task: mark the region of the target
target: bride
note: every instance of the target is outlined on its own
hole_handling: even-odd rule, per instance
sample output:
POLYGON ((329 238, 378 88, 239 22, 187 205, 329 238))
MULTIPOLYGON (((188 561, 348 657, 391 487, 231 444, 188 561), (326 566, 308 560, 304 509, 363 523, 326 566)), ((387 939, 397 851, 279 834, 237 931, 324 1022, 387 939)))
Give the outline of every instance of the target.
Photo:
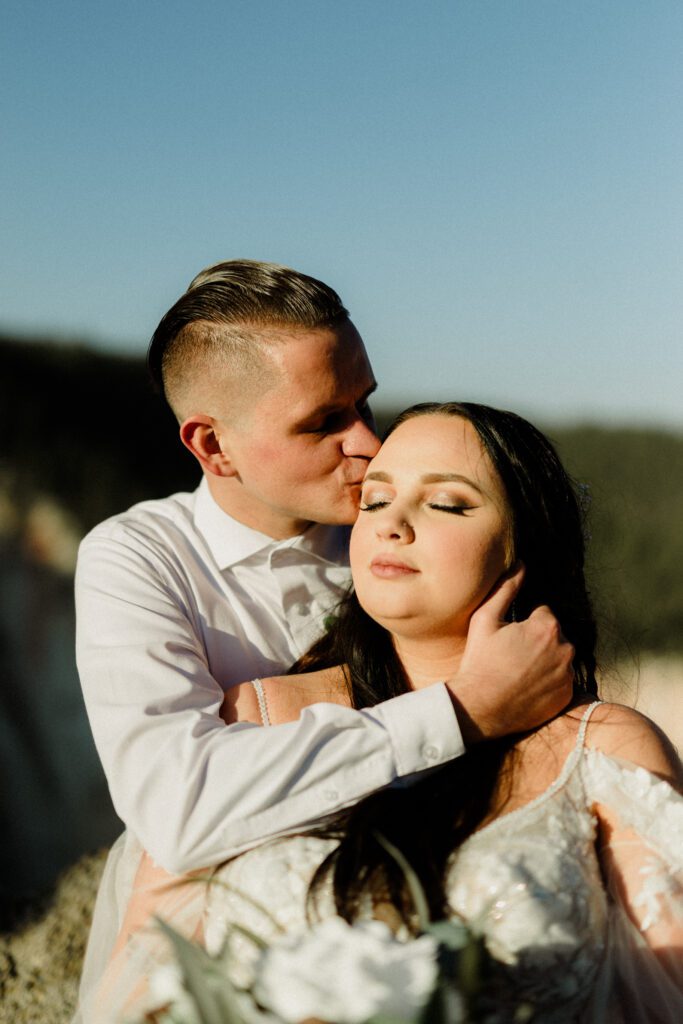
MULTIPOLYGON (((244 684, 225 695, 224 718, 267 726, 305 715, 307 705, 322 700, 362 708, 452 677, 463 662, 468 631, 483 628, 475 610, 522 561, 525 581, 510 610, 501 598, 500 613, 513 631, 541 605, 549 605, 575 650, 575 699, 562 715, 530 733, 474 745, 464 757, 371 796, 303 834, 270 841, 222 865, 213 876, 226 885, 179 885, 140 850, 131 852, 132 893, 115 950, 87 1021, 112 1022, 141 1016, 151 1000, 144 979, 151 965, 169 957, 162 938, 148 923, 153 912, 209 945, 219 943, 234 922, 270 941, 278 928, 301 933, 315 916, 380 917, 402 935, 415 930, 412 906, 401 871, 376 838, 378 832, 400 849, 421 878, 433 918, 461 917, 483 936, 496 966, 486 994, 487 1021, 511 1021, 519 1001, 530 1002, 543 1023, 683 1021, 683 805, 680 764, 672 748, 652 723, 630 709, 597 701, 594 621, 584 579, 581 515, 571 484, 548 440, 522 418, 476 404, 416 405, 397 418, 365 477, 359 518, 352 533, 351 560, 355 590, 342 605, 334 625, 294 669, 301 674, 244 684)), ((233 949, 247 975, 252 948, 236 935, 233 949)))

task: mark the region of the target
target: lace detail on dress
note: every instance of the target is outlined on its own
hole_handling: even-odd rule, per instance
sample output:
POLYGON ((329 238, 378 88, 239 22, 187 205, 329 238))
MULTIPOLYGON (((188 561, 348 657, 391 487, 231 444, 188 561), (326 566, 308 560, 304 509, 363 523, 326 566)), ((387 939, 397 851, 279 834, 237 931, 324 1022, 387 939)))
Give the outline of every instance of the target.
POLYGON ((588 750, 584 759, 583 774, 588 798, 609 808, 617 817, 621 827, 634 836, 609 843, 613 849, 628 848, 634 863, 641 862, 633 873, 643 882, 632 897, 632 905, 639 918, 639 927, 645 932, 665 922, 683 921, 683 802, 667 783, 642 768, 611 759, 598 750, 588 750))
MULTIPOLYGON (((240 985, 250 985, 259 950, 246 935, 232 927, 236 924, 269 944, 281 934, 302 934, 307 930, 306 896, 315 870, 337 843, 312 836, 297 836, 272 841, 228 862, 221 870, 209 891, 204 923, 205 943, 211 952, 217 952, 228 939, 233 980, 240 985)), ((331 884, 328 879, 316 901, 316 911, 323 917, 334 916, 335 908, 331 884)))
POLYGON ((644 768, 616 760, 595 749, 587 749, 585 753, 583 774, 588 794, 593 801, 607 806, 617 814, 624 825, 633 828, 672 868, 680 868, 683 857, 683 804, 669 784, 653 775, 644 768))
MULTIPOLYGON (((640 768, 628 767, 583 746, 587 724, 596 704, 587 708, 574 746, 556 780, 534 801, 498 819, 471 835, 450 860, 446 891, 454 913, 482 935, 495 960, 482 1008, 487 1024, 512 1024, 521 1001, 533 1005, 533 1020, 548 1024, 679 1024, 683 1019, 683 971, 674 962, 682 930, 675 926, 664 936, 673 953, 671 971, 644 941, 643 931, 674 920, 681 909, 681 870, 683 866, 683 800, 672 788, 640 768), (619 814, 645 855, 636 857, 634 874, 643 881, 635 900, 640 933, 626 912, 617 886, 608 890, 596 849, 595 803, 619 814)), ((222 866, 207 891, 202 918, 205 940, 215 949, 235 923, 271 942, 279 932, 300 933, 307 928, 306 897, 312 875, 335 843, 310 834, 279 839, 253 849, 222 866)), ((236 930, 230 946, 242 981, 248 981, 256 956, 254 945, 236 930)), ((316 903, 316 918, 335 914, 333 894, 326 889, 316 903)), ((138 980, 146 969, 142 957, 129 965, 128 975, 138 980)), ((99 1024, 120 1024, 120 1018, 104 1015, 92 1018, 99 1024)), ((158 945, 149 947, 151 963, 158 961, 158 945)), ((131 980, 120 976, 121 989, 131 988, 131 980)))
POLYGON ((657 857, 649 857, 640 869, 639 873, 644 879, 640 892, 634 900, 634 908, 644 911, 640 927, 645 931, 660 923, 668 908, 672 909, 673 913, 678 919, 683 921, 683 894, 680 886, 662 864, 657 857))
POLYGON ((575 770, 584 750, 585 735, 590 718, 593 712, 602 702, 597 700, 587 707, 582 717, 574 746, 558 775, 543 793, 522 806, 499 817, 490 822, 471 836, 464 845, 482 835, 498 831, 508 831, 511 825, 518 819, 536 819, 545 813, 544 805, 551 800, 567 783, 575 770))
POLYGON ((488 948, 497 962, 488 995, 491 1005, 485 1020, 496 1023, 513 1019, 514 1006, 526 999, 538 1010, 538 1019, 551 1024, 574 1020, 588 998, 604 954, 608 909, 595 848, 596 823, 585 798, 579 767, 582 756, 586 727, 597 702, 586 708, 573 750, 553 783, 535 800, 491 822, 469 837, 453 856, 448 881, 448 895, 453 910, 484 936, 488 948))

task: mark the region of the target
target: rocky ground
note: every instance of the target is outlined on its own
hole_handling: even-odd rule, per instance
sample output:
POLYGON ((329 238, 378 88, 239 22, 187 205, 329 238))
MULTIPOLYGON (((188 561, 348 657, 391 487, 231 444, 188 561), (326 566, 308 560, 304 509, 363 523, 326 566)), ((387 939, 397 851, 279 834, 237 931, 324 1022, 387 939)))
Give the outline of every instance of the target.
POLYGON ((51 899, 35 910, 33 916, 11 935, 0 935, 0 1024, 68 1024, 75 1010, 79 979, 94 900, 107 852, 103 852, 84 857, 62 876, 51 899))

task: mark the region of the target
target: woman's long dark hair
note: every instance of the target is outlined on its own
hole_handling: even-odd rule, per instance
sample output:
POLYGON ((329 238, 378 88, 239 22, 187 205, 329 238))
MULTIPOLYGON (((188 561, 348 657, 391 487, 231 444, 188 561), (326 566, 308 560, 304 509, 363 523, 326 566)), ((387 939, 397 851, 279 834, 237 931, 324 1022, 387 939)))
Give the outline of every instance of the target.
MULTIPOLYGON (((478 827, 491 807, 492 798, 510 764, 509 753, 519 736, 476 744, 471 750, 435 771, 424 772, 408 785, 398 785, 374 793, 324 824, 316 833, 341 840, 313 877, 310 896, 313 900, 323 881, 332 876, 337 912, 348 920, 355 918, 366 898, 390 902, 410 927, 412 906, 400 868, 377 839, 378 832, 401 851, 420 877, 434 919, 445 916, 448 908, 444 882, 449 855, 478 827)), ((515 601, 517 619, 525 619, 537 605, 548 605, 559 621, 564 636, 574 645, 575 698, 597 694, 595 652, 596 628, 584 576, 584 544, 582 514, 573 484, 549 440, 527 421, 515 414, 472 403, 423 403, 407 409, 387 428, 387 437, 408 419, 429 415, 460 417, 471 423, 503 485, 511 515, 514 557, 524 562, 526 569, 523 586, 515 601)), ((343 602, 333 627, 291 670, 304 671, 345 664, 352 703, 357 708, 370 707, 410 689, 389 633, 365 613, 352 592, 343 602)))

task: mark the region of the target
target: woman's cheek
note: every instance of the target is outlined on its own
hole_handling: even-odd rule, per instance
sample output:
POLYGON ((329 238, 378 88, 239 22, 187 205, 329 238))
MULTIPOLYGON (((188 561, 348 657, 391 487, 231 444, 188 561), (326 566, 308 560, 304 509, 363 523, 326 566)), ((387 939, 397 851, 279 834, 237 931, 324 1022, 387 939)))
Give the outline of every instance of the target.
POLYGON ((365 562, 369 563, 370 559, 366 557, 367 541, 367 535, 368 531, 366 522, 364 520, 364 514, 360 512, 360 517, 353 526, 350 537, 349 554, 352 574, 362 566, 365 562))

